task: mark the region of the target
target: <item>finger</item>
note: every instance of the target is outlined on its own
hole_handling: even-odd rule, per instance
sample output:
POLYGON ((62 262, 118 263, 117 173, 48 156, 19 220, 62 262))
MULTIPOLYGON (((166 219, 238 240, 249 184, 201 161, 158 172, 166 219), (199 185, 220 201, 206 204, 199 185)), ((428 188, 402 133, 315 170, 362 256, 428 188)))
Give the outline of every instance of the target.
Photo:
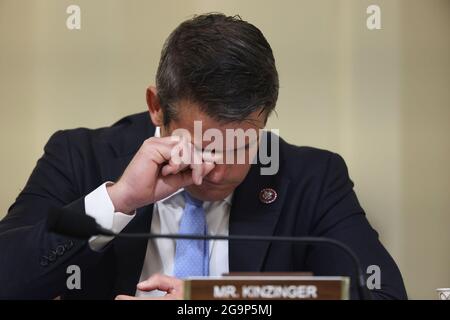
POLYGON ((208 162, 203 162, 203 163, 196 166, 194 167, 198 170, 192 175, 194 175, 195 173, 196 177, 193 177, 193 181, 198 185, 202 184, 203 178, 206 176, 214 169, 215 165, 214 163, 208 162))
POLYGON ((176 145, 175 145, 171 151, 171 153, 170 158, 168 163, 169 164, 164 167, 168 167, 164 170, 162 170, 162 175, 167 175, 176 172, 177 169, 178 171, 179 166, 183 164, 181 155, 183 151, 184 145, 184 141, 179 141, 181 142, 176 145))
POLYGON ((166 195, 163 198, 171 194, 175 191, 180 189, 194 184, 192 176, 192 172, 189 168, 189 170, 184 171, 174 175, 169 175, 157 181, 156 189, 160 188, 161 191, 168 190, 166 195))
POLYGON ((182 171, 188 167, 189 167, 189 164, 181 163, 175 163, 172 159, 168 161, 170 162, 162 168, 161 173, 163 176, 167 176, 171 174, 176 174, 182 171))
POLYGON ((180 170, 181 164, 174 164, 170 163, 161 168, 161 172, 162 176, 167 176, 169 175, 178 173, 180 170))
POLYGON ((155 199, 163 199, 181 188, 194 184, 192 177, 192 173, 190 169, 177 173, 174 175, 169 175, 165 177, 162 177, 156 180, 155 191, 156 189, 155 196, 154 194, 155 199))
POLYGON ((203 177, 203 161, 202 152, 193 146, 191 149, 192 151, 192 161, 190 166, 192 170, 192 176, 193 180, 196 185, 200 185, 202 183, 203 177))
POLYGON ((180 138, 176 136, 170 136, 172 137, 157 138, 153 138, 147 139, 144 143, 144 148, 142 148, 142 152, 147 153, 148 157, 154 161, 158 164, 162 164, 170 160, 173 155, 179 153, 180 138), (179 141, 173 141, 178 140, 179 141))
POLYGON ((137 286, 138 289, 142 291, 147 291, 158 290, 167 292, 171 292, 175 289, 180 290, 182 285, 182 281, 176 278, 167 276, 166 275, 156 274, 144 281, 139 283, 137 286))
POLYGON ((192 174, 191 170, 187 170, 177 174, 178 179, 177 182, 180 183, 180 187, 185 187, 194 184, 194 181, 192 177, 192 174))
POLYGON ((167 167, 162 173, 163 175, 174 174, 178 172, 183 170, 191 164, 192 164, 194 160, 193 150, 193 146, 186 137, 181 137, 179 142, 171 151, 170 159, 168 161, 167 167))
POLYGON ((207 162, 206 161, 203 165, 202 171, 203 177, 207 176, 215 167, 216 166, 215 163, 207 162))
POLYGON ((153 276, 146 280, 147 281, 142 282, 137 285, 137 288, 142 291, 150 291, 157 290, 164 291, 168 293, 179 290, 180 289, 175 287, 180 286, 181 286, 181 280, 180 280, 170 277, 159 275, 157 277, 153 276))
POLYGON ((115 297, 115 300, 137 300, 137 298, 133 296, 123 295, 119 295, 115 297))
POLYGON ((199 185, 201 184, 203 179, 202 170, 202 165, 200 164, 191 164, 190 167, 192 170, 192 179, 194 183, 194 184, 199 185))

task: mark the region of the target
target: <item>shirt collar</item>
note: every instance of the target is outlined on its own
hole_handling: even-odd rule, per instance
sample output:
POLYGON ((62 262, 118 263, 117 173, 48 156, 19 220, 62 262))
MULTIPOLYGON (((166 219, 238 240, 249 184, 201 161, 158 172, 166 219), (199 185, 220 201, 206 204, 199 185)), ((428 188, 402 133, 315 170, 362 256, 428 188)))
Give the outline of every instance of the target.
MULTIPOLYGON (((184 190, 184 188, 181 188, 172 194, 161 200, 158 201, 163 202, 170 201, 174 198, 181 194, 184 190)), ((218 202, 223 202, 231 206, 232 204, 233 193, 232 193, 222 200, 215 201, 218 202)), ((205 201, 206 204, 212 203, 214 202, 205 201)))

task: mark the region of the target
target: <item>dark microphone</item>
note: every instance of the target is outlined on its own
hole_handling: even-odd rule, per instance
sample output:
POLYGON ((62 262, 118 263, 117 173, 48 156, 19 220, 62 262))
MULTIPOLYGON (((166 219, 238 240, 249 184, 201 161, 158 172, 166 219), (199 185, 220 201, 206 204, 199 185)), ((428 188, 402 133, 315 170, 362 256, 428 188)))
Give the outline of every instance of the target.
POLYGON ((103 228, 98 224, 94 218, 84 213, 82 213, 65 208, 58 208, 54 207, 49 209, 47 220, 47 229, 51 232, 53 232, 71 237, 82 239, 87 239, 93 236, 100 235, 117 236, 111 231, 103 228))
POLYGON ((63 208, 50 208, 47 220, 48 231, 71 237, 82 239, 89 239, 90 237, 99 235, 126 238, 141 238, 154 239, 158 238, 175 239, 208 240, 250 241, 279 242, 285 242, 298 243, 306 245, 328 245, 336 247, 347 254, 351 259, 353 263, 357 277, 357 287, 360 298, 364 300, 371 300, 372 297, 365 284, 365 278, 358 258, 351 248, 339 241, 333 239, 321 237, 300 237, 278 236, 223 235, 218 235, 180 234, 163 234, 141 233, 115 233, 110 230, 105 229, 98 225, 94 218, 86 214, 63 208))

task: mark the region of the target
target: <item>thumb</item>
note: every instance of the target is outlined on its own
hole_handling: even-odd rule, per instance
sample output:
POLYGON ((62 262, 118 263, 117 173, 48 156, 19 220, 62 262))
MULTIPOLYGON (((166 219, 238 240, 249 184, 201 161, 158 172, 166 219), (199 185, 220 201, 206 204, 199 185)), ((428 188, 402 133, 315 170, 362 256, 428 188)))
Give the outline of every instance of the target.
POLYGON ((174 175, 170 175, 166 177, 166 182, 169 184, 178 186, 178 188, 177 189, 186 187, 187 186, 194 184, 194 181, 192 172, 193 171, 188 169, 180 172, 174 175))

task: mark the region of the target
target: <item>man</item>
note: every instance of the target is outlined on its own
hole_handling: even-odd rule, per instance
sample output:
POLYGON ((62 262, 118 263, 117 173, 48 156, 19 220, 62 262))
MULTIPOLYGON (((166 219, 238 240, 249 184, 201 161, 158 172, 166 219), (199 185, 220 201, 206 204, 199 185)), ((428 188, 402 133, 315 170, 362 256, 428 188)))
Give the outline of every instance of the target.
MULTIPOLYGON (((263 175, 261 161, 251 163, 256 157, 261 135, 252 140, 248 135, 240 144, 207 150, 210 141, 195 138, 196 124, 201 123, 202 133, 210 129, 226 135, 227 130, 258 131, 263 128, 276 103, 278 95, 278 77, 272 50, 261 32, 254 26, 236 17, 229 17, 219 14, 205 14, 184 22, 170 35, 163 48, 155 85, 147 90, 148 112, 126 117, 110 127, 95 130, 79 129, 58 132, 51 137, 27 184, 0 224, 0 297, 5 298, 81 298, 120 299, 149 298, 159 295, 169 298, 181 298, 181 279, 191 275, 218 275, 234 271, 311 271, 317 275, 351 275, 355 284, 352 262, 341 252, 325 247, 304 246, 291 243, 237 242, 159 239, 155 240, 94 237, 87 242, 47 232, 46 217, 50 207, 60 206, 95 217, 100 225, 116 232, 191 233, 329 237, 343 242, 353 249, 361 261, 364 271, 370 265, 378 265, 381 271, 381 287, 371 292, 376 299, 407 298, 399 270, 378 239, 377 233, 370 226, 358 202, 343 159, 332 152, 290 145, 280 139, 277 148, 270 150, 276 155, 278 167, 274 174, 263 175), (81 286, 71 290, 67 285, 67 267, 75 265, 81 270, 81 286), (244 152, 247 161, 232 164, 219 161, 222 157, 244 152), (202 161, 174 161, 181 156, 202 161)), ((359 298, 353 285, 352 298, 359 298)), ((266 142, 279 138, 272 135, 266 142)))

